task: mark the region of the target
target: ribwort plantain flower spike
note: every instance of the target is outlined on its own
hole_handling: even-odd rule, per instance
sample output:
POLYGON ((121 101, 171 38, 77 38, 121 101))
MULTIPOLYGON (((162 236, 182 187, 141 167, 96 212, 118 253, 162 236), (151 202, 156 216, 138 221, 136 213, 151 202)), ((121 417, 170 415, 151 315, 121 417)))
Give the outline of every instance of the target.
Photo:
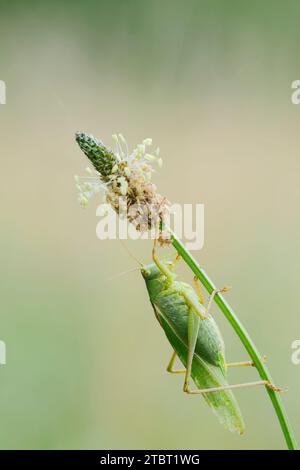
MULTIPOLYGON (((76 184, 79 191, 79 200, 81 207, 86 207, 91 196, 96 192, 103 189, 107 201, 119 215, 121 213, 120 198, 126 196, 127 216, 129 222, 133 224, 138 231, 143 232, 163 226, 169 213, 169 203, 167 199, 158 193, 155 184, 151 182, 152 174, 154 170, 152 165, 156 163, 160 169, 163 160, 159 157, 159 148, 152 154, 148 153, 148 149, 152 144, 152 138, 147 138, 130 153, 125 139, 122 134, 114 134, 112 137, 115 143, 115 151, 106 147, 103 142, 90 135, 81 132, 76 134, 76 140, 81 149, 91 162, 94 168, 94 175, 88 183, 80 184, 80 177, 76 177, 76 184)), ((162 243, 169 243, 169 234, 158 230, 159 234, 158 240, 162 243)))
POLYGON ((106 148, 103 143, 94 137, 87 134, 78 132, 76 135, 76 140, 81 149, 89 159, 93 165, 96 171, 100 173, 101 177, 105 182, 111 173, 112 169, 116 162, 116 157, 113 152, 106 148))

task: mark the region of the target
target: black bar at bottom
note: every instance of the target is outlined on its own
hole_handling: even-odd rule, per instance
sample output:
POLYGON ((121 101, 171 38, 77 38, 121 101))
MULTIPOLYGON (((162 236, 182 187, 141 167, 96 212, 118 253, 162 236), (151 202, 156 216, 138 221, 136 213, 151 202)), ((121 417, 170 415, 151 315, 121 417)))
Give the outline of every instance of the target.
POLYGON ((290 463, 299 462, 299 452, 277 451, 235 451, 191 450, 128 450, 44 450, 46 451, 38 450, 0 450, 0 464, 1 468, 10 468, 10 466, 19 464, 23 467, 29 463, 31 467, 46 468, 55 468, 55 466, 62 464, 82 468, 105 468, 109 466, 119 466, 133 469, 141 467, 147 468, 150 465, 168 466, 173 465, 183 466, 214 465, 234 464, 241 465, 247 464, 260 465, 265 461, 271 464, 270 459, 275 458, 269 454, 274 454, 278 464, 281 459, 285 466, 290 463))

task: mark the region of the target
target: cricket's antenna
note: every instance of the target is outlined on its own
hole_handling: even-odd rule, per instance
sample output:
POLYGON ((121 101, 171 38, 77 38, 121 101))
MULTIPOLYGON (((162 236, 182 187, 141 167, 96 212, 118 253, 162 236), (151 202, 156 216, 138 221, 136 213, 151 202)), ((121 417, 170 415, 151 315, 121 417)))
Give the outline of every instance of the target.
POLYGON ((119 240, 131 258, 133 258, 135 262, 139 263, 139 267, 137 267, 124 271, 113 276, 108 278, 108 279, 106 280, 111 281, 119 277, 135 271, 140 270, 140 267, 143 267, 143 265, 132 253, 123 241, 124 240, 119 239, 119 240))
POLYGON ((111 281, 117 278, 127 274, 141 269, 138 267, 134 268, 130 269, 117 274, 108 278, 107 277, 107 281, 111 281))
POLYGON ((119 240, 131 258, 132 258, 142 267, 144 266, 143 263, 140 262, 133 254, 126 245, 123 241, 124 240, 119 239, 119 240))

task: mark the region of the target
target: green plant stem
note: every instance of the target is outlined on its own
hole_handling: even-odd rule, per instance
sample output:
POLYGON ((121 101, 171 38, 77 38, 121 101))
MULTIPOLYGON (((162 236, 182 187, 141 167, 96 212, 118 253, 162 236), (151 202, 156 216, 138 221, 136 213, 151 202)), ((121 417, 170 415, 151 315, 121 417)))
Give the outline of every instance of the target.
MULTIPOLYGON (((214 298, 216 303, 227 319, 239 337, 255 365, 261 378, 271 383, 273 383, 271 376, 261 358, 261 356, 246 330, 222 295, 219 292, 214 298)), ((200 281, 208 292, 210 295, 215 288, 215 286, 211 280, 182 243, 173 232, 169 229, 171 236, 173 246, 200 281)), ((266 390, 271 400, 279 421, 283 433, 289 450, 294 450, 298 448, 292 429, 282 403, 279 393, 274 391, 266 386, 266 390)))

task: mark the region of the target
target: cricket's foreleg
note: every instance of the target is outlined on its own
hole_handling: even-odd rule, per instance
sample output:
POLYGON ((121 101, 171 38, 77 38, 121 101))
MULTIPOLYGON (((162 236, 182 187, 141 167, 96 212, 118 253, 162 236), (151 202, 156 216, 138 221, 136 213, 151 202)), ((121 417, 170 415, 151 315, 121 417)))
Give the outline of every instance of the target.
POLYGON ((178 354, 174 351, 171 358, 166 370, 167 370, 167 372, 174 374, 179 374, 186 373, 186 369, 174 369, 174 363, 176 359, 177 355, 178 354))
POLYGON ((156 240, 155 238, 152 252, 152 258, 154 262, 163 275, 165 275, 168 281, 171 282, 175 276, 173 272, 158 258, 156 251, 156 240))
POLYGON ((215 392, 240 388, 244 388, 264 385, 265 386, 269 388, 275 392, 283 392, 284 390, 265 380, 261 380, 263 381, 258 381, 246 383, 229 385, 222 386, 218 387, 214 387, 205 389, 196 389, 192 390, 188 388, 184 391, 189 394, 201 394, 215 392))
POLYGON ((183 391, 186 392, 189 390, 189 383, 191 375, 192 365, 196 343, 198 335, 200 323, 201 320, 194 312, 190 307, 188 317, 188 350, 187 365, 184 383, 183 387, 183 391))

